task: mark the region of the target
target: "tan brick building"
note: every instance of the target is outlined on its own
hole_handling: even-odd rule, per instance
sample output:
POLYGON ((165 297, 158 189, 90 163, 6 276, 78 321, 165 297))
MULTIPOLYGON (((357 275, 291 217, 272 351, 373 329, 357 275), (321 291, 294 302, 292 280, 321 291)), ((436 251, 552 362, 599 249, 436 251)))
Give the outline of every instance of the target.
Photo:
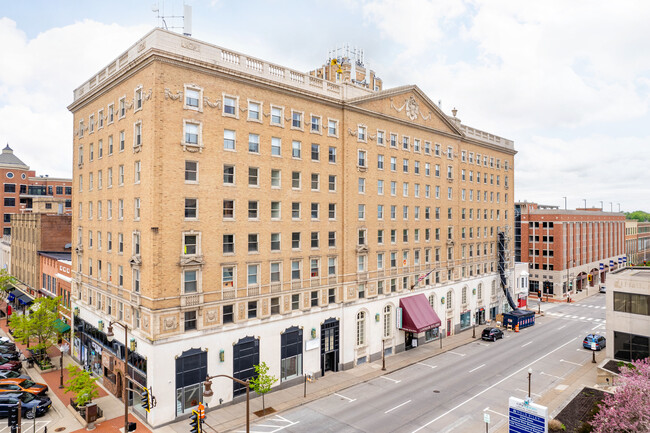
MULTIPOLYGON (((73 305, 79 308, 73 354, 86 364, 102 349, 104 372, 116 380, 108 365, 123 359, 123 341, 109 344, 102 331, 111 319, 129 325, 129 346, 135 350, 132 373, 156 390, 158 405, 147 417, 154 427, 176 419, 200 401, 201 379, 207 373, 251 377, 253 364, 265 361, 284 384, 311 372, 322 374, 380 358, 383 340, 389 354, 471 327, 473 320, 484 321, 486 308, 495 313, 504 307, 497 284, 496 232, 512 229, 513 142, 462 124, 455 112, 447 116, 415 85, 378 91, 343 79, 336 83, 156 28, 76 90, 70 109, 74 115, 73 262, 73 305), (400 298, 423 293, 443 324, 409 333, 399 329, 400 298)), ((212 400, 230 400, 242 391, 229 385, 219 387, 212 400)))

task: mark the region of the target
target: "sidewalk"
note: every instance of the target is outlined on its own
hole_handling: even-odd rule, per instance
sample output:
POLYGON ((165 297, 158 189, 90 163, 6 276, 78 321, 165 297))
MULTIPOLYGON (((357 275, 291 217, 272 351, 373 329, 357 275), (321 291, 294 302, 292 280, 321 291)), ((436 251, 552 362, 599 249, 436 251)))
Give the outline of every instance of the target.
MULTIPOLYGON (((366 363, 351 369, 334 373, 328 373, 312 382, 307 384, 307 398, 303 397, 304 388, 302 384, 270 392, 265 396, 267 408, 272 407, 279 413, 305 404, 383 375, 389 374, 405 367, 480 339, 480 334, 484 326, 476 327, 476 338, 472 338, 472 332, 471 328, 460 333, 443 339, 443 346, 442 350, 438 340, 422 345, 417 348, 386 357, 386 371, 381 370, 382 363, 381 359, 371 363, 366 363)), ((205 421, 209 428, 205 431, 225 432, 244 426, 246 422, 246 400, 207 412, 205 421)), ((182 420, 156 430, 165 433, 186 433, 188 429, 188 417, 182 417, 182 420)), ((255 393, 251 392, 251 424, 262 420, 252 413, 262 408, 262 402, 255 393)))
MULTIPOLYGON (((34 368, 22 368, 35 382, 48 384, 49 390, 49 395, 52 401, 52 409, 56 414, 52 424, 48 426, 48 430, 56 430, 77 433, 84 433, 88 431, 77 420, 68 409, 69 402, 73 395, 59 388, 61 379, 60 360, 60 351, 55 346, 47 351, 50 356, 55 369, 40 373, 34 368)), ((97 381, 99 396, 93 400, 103 410, 105 421, 95 424, 95 431, 99 433, 116 433, 124 429, 124 402, 111 394, 97 381)), ((137 433, 152 433, 149 429, 140 422, 130 411, 129 416, 129 421, 137 423, 137 433)), ((68 356, 64 356, 63 382, 65 387, 68 376, 67 365, 79 365, 68 356)), ((8 332, 6 319, 1 319, 0 324, 0 335, 11 337, 8 332)), ((25 345, 16 342, 16 348, 27 354, 25 345)))

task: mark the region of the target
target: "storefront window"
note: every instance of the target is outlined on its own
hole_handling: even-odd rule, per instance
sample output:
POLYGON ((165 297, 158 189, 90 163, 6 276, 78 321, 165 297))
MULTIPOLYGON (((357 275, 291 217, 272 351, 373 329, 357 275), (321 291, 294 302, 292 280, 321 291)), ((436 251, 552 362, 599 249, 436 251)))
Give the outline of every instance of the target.
POLYGON ((436 327, 425 331, 425 339, 427 342, 435 339, 439 337, 439 331, 440 331, 439 327, 436 327))
POLYGON ((471 316, 470 311, 467 311, 460 314, 460 325, 461 329, 465 329, 471 326, 471 316))
POLYGON ((303 349, 302 345, 303 335, 303 331, 296 327, 292 327, 285 330, 281 336, 281 380, 285 381, 302 375, 302 355, 303 349))

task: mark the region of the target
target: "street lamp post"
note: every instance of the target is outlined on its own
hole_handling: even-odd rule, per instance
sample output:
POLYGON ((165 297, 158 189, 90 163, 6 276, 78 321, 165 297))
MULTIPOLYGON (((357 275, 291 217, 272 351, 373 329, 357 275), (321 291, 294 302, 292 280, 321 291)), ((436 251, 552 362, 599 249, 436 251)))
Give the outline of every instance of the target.
POLYGON ((385 357, 385 340, 382 339, 382 371, 384 371, 386 370, 385 357))
POLYGON ((110 321, 108 327, 108 331, 106 335, 109 342, 113 341, 114 335, 112 327, 115 324, 120 325, 124 330, 124 336, 125 358, 123 377, 123 387, 122 396, 124 403, 124 431, 125 433, 129 431, 128 428, 129 421, 128 420, 128 392, 127 388, 128 358, 128 326, 120 322, 116 322, 110 321))
POLYGON ((59 389, 63 389, 64 388, 63 381, 63 357, 65 353, 67 353, 68 349, 66 344, 64 343, 63 342, 59 348, 61 353, 60 360, 60 382, 59 389))
POLYGON ((529 368, 528 371, 528 397, 530 400, 531 396, 531 384, 532 368, 529 368))
POLYGON ((249 381, 243 381, 234 377, 221 374, 223 375, 207 376, 205 382, 203 382, 204 389, 203 396, 206 397, 211 397, 214 393, 211 389, 212 384, 211 380, 215 378, 223 377, 228 378, 246 387, 246 433, 250 433, 250 385, 249 381))

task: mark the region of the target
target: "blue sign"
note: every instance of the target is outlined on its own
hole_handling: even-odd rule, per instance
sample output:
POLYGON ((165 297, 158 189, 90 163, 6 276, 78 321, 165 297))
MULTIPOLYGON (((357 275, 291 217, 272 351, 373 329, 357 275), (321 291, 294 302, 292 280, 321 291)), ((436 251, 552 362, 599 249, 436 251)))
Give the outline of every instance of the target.
POLYGON ((610 260, 610 266, 614 266, 614 261, 612 260, 610 260))
POLYGON ((548 411, 547 407, 542 406, 532 403, 527 400, 522 400, 514 397, 510 397, 509 402, 509 433, 548 433, 548 428, 547 423, 548 411))
POLYGON ((627 261, 626 257, 623 257, 623 263, 626 263, 627 261))
POLYGON ((601 271, 604 270, 604 264, 602 263, 601 262, 599 266, 601 271))
POLYGON ((622 262, 622 258, 619 257, 618 259, 618 263, 621 264, 622 262))

